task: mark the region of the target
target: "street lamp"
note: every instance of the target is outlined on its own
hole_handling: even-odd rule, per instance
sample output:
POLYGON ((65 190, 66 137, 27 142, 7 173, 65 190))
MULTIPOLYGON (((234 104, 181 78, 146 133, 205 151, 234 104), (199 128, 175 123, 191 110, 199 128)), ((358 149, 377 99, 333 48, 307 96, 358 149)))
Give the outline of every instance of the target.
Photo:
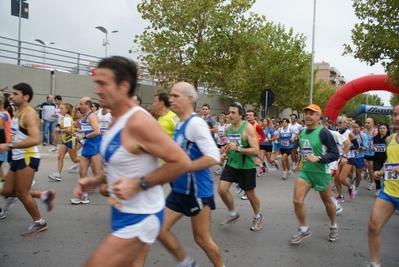
MULTIPOLYGON (((105 30, 105 28, 101 26, 96 26, 98 27, 94 27, 97 29, 104 33, 105 33, 105 39, 103 41, 103 45, 105 48, 105 57, 107 57, 107 46, 109 45, 108 36, 108 32, 106 28, 105 30)), ((115 30, 111 31, 111 33, 117 33, 118 31, 119 30, 115 30)))
POLYGON ((315 44, 315 35, 316 17, 316 0, 314 0, 313 19, 312 39, 312 43, 311 60, 311 68, 310 87, 310 91, 309 104, 312 104, 313 100, 313 87, 314 69, 314 58, 315 50, 314 52, 315 44))
POLYGON ((40 39, 37 39, 33 40, 41 44, 42 46, 43 44, 43 70, 45 67, 45 60, 46 46, 51 44, 55 44, 55 42, 47 42, 47 43, 43 41, 40 39))

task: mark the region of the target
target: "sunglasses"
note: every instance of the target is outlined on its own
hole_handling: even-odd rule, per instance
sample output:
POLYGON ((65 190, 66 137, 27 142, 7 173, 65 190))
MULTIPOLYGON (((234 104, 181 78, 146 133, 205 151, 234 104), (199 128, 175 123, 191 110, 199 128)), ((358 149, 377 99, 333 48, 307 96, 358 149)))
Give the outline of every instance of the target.
POLYGON ((338 121, 337 124, 340 125, 344 123, 343 121, 338 121))

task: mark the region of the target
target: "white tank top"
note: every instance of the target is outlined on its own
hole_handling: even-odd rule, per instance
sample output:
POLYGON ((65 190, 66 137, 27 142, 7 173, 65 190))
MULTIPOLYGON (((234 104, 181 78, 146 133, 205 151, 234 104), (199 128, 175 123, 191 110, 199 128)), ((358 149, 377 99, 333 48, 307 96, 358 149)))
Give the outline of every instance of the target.
MULTIPOLYGON (((28 107, 21 111, 21 113, 17 116, 12 118, 11 125, 11 141, 14 142, 20 142, 25 140, 29 138, 28 132, 26 128, 25 128, 19 123, 22 119, 22 117, 30 110, 34 110, 30 107, 28 107)), ((12 160, 17 160, 31 158, 40 158, 40 156, 39 151, 37 146, 31 146, 33 147, 23 148, 13 148, 12 151, 12 160)))
POLYGON ((162 186, 153 186, 146 191, 142 191, 138 193, 130 199, 126 200, 119 199, 112 193, 112 184, 114 180, 120 177, 124 177, 137 179, 147 174, 152 172, 161 166, 157 157, 150 154, 142 154, 138 155, 130 153, 121 145, 121 135, 128 119, 137 111, 146 113, 146 115, 151 116, 147 111, 140 107, 133 107, 113 124, 107 131, 101 144, 101 154, 103 158, 105 170, 105 174, 107 178, 108 191, 110 195, 109 203, 120 211, 125 213, 144 214, 150 214, 158 212, 164 208, 165 204, 165 199, 162 186))
MULTIPOLYGON (((349 140, 350 140, 349 137, 350 132, 351 134, 351 130, 347 129, 346 129, 344 133, 342 133, 342 137, 343 136, 349 140)), ((345 156, 348 158, 354 158, 355 156, 352 150, 349 150, 347 154, 345 156)), ((343 153, 343 149, 344 145, 342 144, 343 145, 338 145, 339 151, 341 156, 343 153)))

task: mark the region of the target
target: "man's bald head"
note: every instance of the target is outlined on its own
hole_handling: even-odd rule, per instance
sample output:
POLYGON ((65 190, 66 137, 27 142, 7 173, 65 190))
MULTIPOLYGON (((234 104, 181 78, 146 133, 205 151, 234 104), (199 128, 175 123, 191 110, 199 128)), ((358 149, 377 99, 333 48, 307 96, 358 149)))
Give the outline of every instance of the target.
POLYGON ((179 82, 175 84, 174 84, 172 88, 183 94, 183 95, 187 97, 191 96, 192 97, 192 101, 193 103, 197 101, 197 93, 195 88, 192 84, 185 82, 179 82))

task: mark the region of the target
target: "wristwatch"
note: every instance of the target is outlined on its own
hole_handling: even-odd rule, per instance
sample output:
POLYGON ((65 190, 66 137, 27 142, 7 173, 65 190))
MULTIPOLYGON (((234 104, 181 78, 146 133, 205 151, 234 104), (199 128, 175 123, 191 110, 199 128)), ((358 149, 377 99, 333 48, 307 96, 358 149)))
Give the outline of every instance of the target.
POLYGON ((86 139, 86 134, 83 133, 82 136, 83 139, 86 139))
POLYGON ((144 176, 140 178, 140 187, 145 191, 147 191, 149 186, 148 183, 148 182, 145 178, 144 176))
POLYGON ((236 152, 240 152, 241 150, 241 146, 237 146, 236 148, 236 152))
POLYGON ((344 155, 342 155, 343 158, 348 159, 348 157, 344 155))

